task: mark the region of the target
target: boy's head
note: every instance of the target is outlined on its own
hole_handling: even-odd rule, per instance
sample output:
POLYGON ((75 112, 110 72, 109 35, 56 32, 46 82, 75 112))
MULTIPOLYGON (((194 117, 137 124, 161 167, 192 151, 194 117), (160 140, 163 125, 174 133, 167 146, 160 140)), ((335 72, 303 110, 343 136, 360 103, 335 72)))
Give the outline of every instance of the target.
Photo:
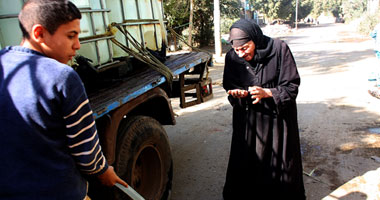
POLYGON ((24 5, 18 17, 21 30, 24 38, 29 39, 30 37, 30 33, 34 24, 40 24, 45 27, 50 34, 54 34, 57 29, 60 25, 65 24, 76 19, 81 19, 81 14, 78 8, 71 2, 67 0, 28 0, 24 5))
POLYGON ((29 0, 24 5, 19 15, 19 21, 24 40, 22 44, 24 46, 40 52, 53 59, 65 64, 75 56, 75 52, 80 48, 79 38, 81 13, 75 5, 69 1, 65 0, 29 0))

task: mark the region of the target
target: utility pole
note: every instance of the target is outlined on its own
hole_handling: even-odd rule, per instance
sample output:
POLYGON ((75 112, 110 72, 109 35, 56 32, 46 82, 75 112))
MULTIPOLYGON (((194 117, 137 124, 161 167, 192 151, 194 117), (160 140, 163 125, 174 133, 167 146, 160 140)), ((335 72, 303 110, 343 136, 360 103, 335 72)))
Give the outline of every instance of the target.
POLYGON ((296 0, 296 7, 295 22, 295 29, 298 29, 298 0, 296 0))
POLYGON ((220 4, 219 0, 214 0, 214 31, 215 49, 215 53, 217 57, 221 57, 222 55, 221 41, 220 24, 220 4))

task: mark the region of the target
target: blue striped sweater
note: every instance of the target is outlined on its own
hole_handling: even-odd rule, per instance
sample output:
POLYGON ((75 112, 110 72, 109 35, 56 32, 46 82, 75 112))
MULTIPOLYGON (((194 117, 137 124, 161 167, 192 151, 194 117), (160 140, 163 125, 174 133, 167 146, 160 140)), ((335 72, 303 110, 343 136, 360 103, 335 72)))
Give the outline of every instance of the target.
POLYGON ((83 199, 87 191, 87 183, 82 175, 97 175, 103 173, 108 167, 107 163, 100 146, 95 123, 86 93, 79 77, 72 68, 47 57, 38 52, 18 46, 4 48, 0 53, 0 158, 2 163, 0 167, 0 199, 83 199))

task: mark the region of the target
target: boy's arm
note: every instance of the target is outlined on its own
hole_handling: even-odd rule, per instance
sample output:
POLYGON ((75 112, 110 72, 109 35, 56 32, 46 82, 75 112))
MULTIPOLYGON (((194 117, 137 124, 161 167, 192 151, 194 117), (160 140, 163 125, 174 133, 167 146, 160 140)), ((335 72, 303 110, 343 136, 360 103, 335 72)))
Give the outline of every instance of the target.
POLYGON ((129 186, 118 177, 114 171, 112 166, 108 166, 106 159, 101 149, 92 110, 83 85, 79 77, 73 70, 67 77, 66 90, 63 90, 63 96, 64 100, 63 107, 65 125, 66 123, 68 147, 80 171, 85 174, 90 175, 94 175, 98 177, 102 183, 108 186, 112 186, 116 183, 119 183, 125 186, 129 186))

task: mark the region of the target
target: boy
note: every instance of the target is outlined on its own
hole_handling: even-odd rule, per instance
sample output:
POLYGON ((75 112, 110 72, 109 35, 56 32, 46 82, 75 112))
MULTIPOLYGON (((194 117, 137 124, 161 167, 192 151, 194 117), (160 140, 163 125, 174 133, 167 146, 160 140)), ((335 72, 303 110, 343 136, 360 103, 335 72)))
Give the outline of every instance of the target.
POLYGON ((20 46, 10 46, 0 51, 0 159, 4 162, 0 167, 0 199, 85 199, 87 192, 87 182, 82 175, 96 176, 104 185, 113 186, 116 182, 128 187, 128 185, 116 175, 112 167, 108 165, 101 149, 90 105, 82 83, 76 72, 66 64, 80 47, 79 39, 81 14, 77 7, 71 2, 64 0, 29 0, 24 5, 19 15, 19 21, 23 36, 23 40, 20 46))

